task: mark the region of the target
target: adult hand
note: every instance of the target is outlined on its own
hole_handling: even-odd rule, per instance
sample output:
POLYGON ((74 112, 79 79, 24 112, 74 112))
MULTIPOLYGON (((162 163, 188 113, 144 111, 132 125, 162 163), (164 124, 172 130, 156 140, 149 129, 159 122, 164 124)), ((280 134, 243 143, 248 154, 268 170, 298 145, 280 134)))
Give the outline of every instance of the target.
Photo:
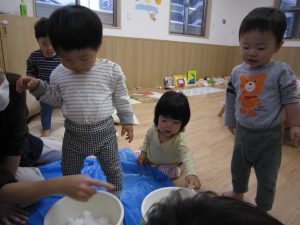
POLYGON ((7 213, 6 214, 4 217, 0 218, 0 223, 4 225, 12 225, 12 223, 14 223, 22 225, 27 223, 29 217, 27 216, 29 215, 27 211, 23 209, 18 207, 14 207, 12 210, 7 213))
POLYGON ((60 185, 56 188, 60 188, 57 191, 64 194, 74 199, 81 201, 88 201, 90 197, 91 197, 98 192, 97 191, 95 187, 102 187, 106 188, 110 190, 114 190, 115 187, 111 184, 102 181, 96 180, 86 176, 82 175, 72 175, 68 176, 63 176, 56 179, 60 179, 60 185))

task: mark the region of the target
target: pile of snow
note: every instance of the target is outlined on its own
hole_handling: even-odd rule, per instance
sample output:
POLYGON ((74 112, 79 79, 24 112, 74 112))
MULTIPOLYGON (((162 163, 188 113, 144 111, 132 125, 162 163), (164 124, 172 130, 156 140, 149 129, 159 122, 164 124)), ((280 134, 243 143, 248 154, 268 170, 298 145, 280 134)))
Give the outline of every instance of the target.
POLYGON ((85 210, 79 217, 75 218, 71 218, 67 221, 66 225, 112 225, 109 223, 109 219, 106 217, 101 217, 97 219, 94 218, 89 211, 85 210))

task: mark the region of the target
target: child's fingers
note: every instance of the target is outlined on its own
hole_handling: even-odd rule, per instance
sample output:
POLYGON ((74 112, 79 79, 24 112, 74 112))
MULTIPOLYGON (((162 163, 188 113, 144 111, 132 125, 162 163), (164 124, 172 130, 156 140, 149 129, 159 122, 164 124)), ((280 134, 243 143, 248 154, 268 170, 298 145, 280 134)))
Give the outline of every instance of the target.
POLYGON ((123 128, 121 131, 121 136, 124 136, 126 132, 125 131, 123 128))
POLYGON ((24 91, 25 89, 23 84, 23 80, 22 79, 18 79, 20 80, 17 80, 16 85, 16 91, 20 93, 24 91))
POLYGON ((32 89, 35 88, 36 84, 37 83, 33 80, 29 80, 26 85, 26 86, 28 89, 32 89))

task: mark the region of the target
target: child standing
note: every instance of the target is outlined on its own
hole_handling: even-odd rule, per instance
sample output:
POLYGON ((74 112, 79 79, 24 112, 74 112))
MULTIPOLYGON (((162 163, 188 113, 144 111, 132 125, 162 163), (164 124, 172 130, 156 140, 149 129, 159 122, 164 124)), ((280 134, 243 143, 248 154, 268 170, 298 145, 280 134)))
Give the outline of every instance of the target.
POLYGON ((18 81, 18 91, 29 89, 39 99, 53 105, 60 105, 65 119, 65 131, 62 150, 62 171, 63 175, 79 174, 83 166, 83 161, 87 156, 94 155, 97 157, 108 181, 116 187, 114 194, 119 195, 122 189, 122 172, 118 149, 116 133, 112 116, 115 106, 122 125, 121 136, 126 135, 126 139, 131 142, 133 138, 133 113, 131 109, 130 101, 125 84, 125 77, 119 65, 104 59, 99 60, 95 57, 100 48, 102 37, 102 24, 97 14, 88 8, 81 6, 76 5, 72 6, 66 6, 58 9, 49 17, 49 37, 54 48, 60 57, 61 63, 52 73, 50 77, 50 85, 43 81, 27 77, 18 81))
POLYGON ((281 155, 283 131, 282 124, 282 112, 284 108, 288 118, 291 138, 299 141, 300 137, 300 117, 299 98, 297 92, 297 86, 296 77, 289 65, 283 62, 275 61, 271 60, 273 54, 279 50, 283 43, 283 38, 287 23, 284 13, 276 9, 272 8, 263 7, 252 10, 242 21, 239 32, 239 36, 241 53, 244 63, 235 67, 232 71, 228 85, 226 99, 225 124, 231 132, 235 134, 235 140, 231 165, 233 191, 223 193, 223 195, 233 197, 239 199, 243 199, 244 193, 248 191, 248 182, 252 166, 255 171, 257 179, 257 194, 255 199, 257 206, 263 210, 267 211, 271 209, 274 201, 277 177, 281 161, 281 155))
POLYGON ((184 134, 184 130, 190 118, 190 109, 187 97, 182 93, 178 93, 174 91, 168 91, 161 96, 155 108, 154 125, 148 130, 141 149, 141 153, 138 155, 137 160, 140 164, 148 163, 155 166, 172 179, 178 178, 181 174, 181 163, 184 167, 186 176, 185 179, 185 186, 199 191, 201 184, 196 174, 194 162, 184 134))
MULTIPOLYGON (((37 21, 34 27, 35 31, 35 37, 40 48, 40 49, 33 52, 31 54, 27 60, 27 75, 40 79, 47 82, 49 85, 50 81, 50 75, 53 69, 55 69, 60 63, 59 59, 56 53, 53 48, 51 43, 48 37, 48 18, 42 18, 38 21, 37 21)), ((54 107, 46 103, 40 102, 41 111, 42 137, 50 136, 51 126, 51 119, 53 108, 54 107)))

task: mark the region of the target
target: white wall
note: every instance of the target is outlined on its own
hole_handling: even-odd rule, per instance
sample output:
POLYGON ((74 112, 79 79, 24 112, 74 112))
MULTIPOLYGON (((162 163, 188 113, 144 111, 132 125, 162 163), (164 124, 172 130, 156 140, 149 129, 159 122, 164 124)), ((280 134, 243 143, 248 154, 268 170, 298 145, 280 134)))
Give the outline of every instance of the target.
MULTIPOLYGON (((273 6, 273 0, 211 0, 212 2, 210 23, 208 26, 209 33, 208 38, 190 37, 186 37, 179 35, 171 35, 168 33, 169 27, 169 17, 170 1, 164 0, 160 5, 156 5, 153 0, 149 4, 157 7, 159 12, 156 16, 156 20, 152 21, 146 11, 136 10, 135 7, 138 3, 145 3, 145 0, 138 1, 134 0, 121 0, 121 24, 120 28, 104 28, 104 35, 119 36, 139 38, 143 38, 165 40, 200 43, 224 45, 234 46, 238 45, 238 31, 240 23, 244 16, 251 10, 260 6, 273 6), (223 19, 227 22, 224 24, 222 23, 223 19)), ((9 13, 19 15, 19 4, 20 0, 0 0, 0 7, 1 11, 8 11, 9 13)), ((33 16, 33 8, 31 0, 25 0, 28 10, 28 16, 33 16)), ((286 41, 284 46, 295 46, 300 47, 300 41, 286 41)))
MULTIPOLYGON (((0 11, 5 13, 7 12, 14 15, 20 15, 20 11, 19 7, 21 0, 0 0, 0 11)), ((24 1, 27 6, 27 15, 29 16, 33 16, 33 13, 32 0, 24 0, 24 1)))

